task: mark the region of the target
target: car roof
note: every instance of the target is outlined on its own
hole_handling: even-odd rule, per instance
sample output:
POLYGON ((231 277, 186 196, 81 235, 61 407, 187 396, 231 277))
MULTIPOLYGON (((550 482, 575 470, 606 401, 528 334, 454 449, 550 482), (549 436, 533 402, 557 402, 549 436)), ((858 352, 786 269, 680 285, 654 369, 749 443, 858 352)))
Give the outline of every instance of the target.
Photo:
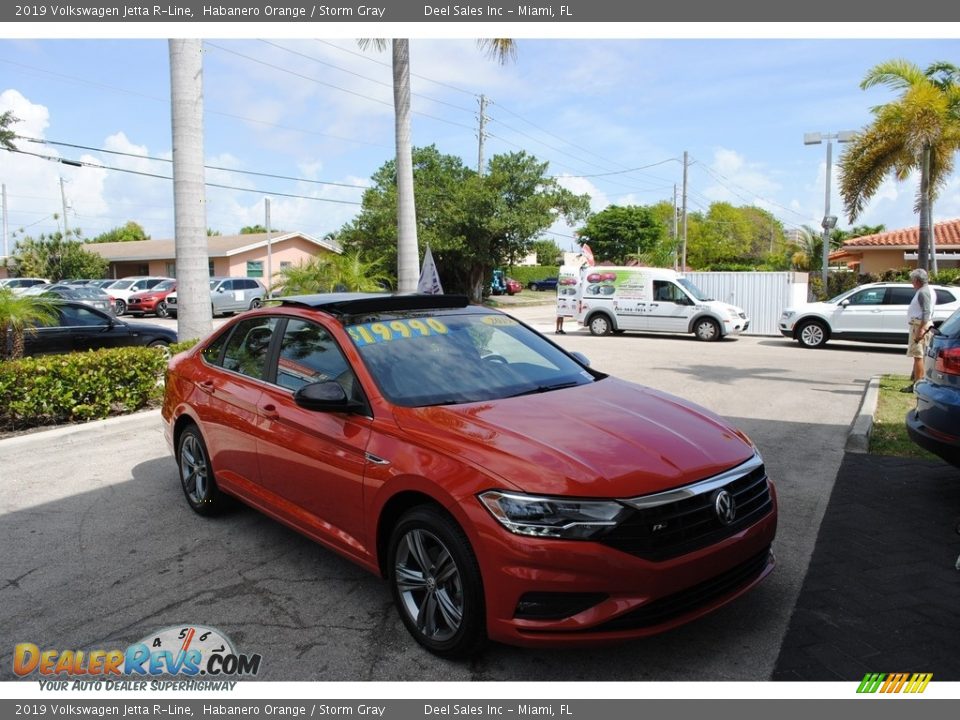
POLYGON ((466 308, 470 299, 462 295, 407 294, 369 293, 324 293, 320 294, 293 296, 280 298, 281 306, 304 307, 324 311, 334 315, 350 315, 362 313, 438 309, 466 308))

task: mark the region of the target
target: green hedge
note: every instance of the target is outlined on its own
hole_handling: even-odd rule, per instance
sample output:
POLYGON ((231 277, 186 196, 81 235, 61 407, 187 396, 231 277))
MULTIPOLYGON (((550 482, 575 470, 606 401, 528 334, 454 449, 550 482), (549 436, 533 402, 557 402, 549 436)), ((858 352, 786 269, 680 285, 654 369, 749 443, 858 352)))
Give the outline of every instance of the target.
POLYGON ((516 280, 522 284, 525 289, 530 282, 558 276, 559 268, 555 266, 515 266, 513 267, 505 267, 504 271, 507 276, 516 280))
POLYGON ((163 394, 163 380, 168 354, 163 348, 129 347, 68 354, 34 357, 0 363, 0 430, 16 430, 59 423, 88 421, 136 411, 159 403, 163 394))

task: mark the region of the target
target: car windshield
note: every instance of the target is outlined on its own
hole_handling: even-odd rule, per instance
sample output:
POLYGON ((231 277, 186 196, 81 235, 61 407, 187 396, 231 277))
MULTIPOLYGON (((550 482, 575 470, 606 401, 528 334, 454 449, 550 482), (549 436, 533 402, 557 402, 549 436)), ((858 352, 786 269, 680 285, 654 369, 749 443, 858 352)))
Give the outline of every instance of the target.
POLYGON ((176 282, 173 280, 167 280, 159 283, 153 287, 153 291, 172 291, 176 286, 176 282))
POLYGON ((357 318, 346 327, 366 366, 388 400, 400 406, 417 407, 487 401, 549 391, 595 382, 595 376, 544 338, 508 316, 490 312, 432 313, 428 311, 357 318))
POLYGON ((693 283, 685 278, 678 278, 677 281, 696 301, 705 302, 714 300, 708 296, 693 283))
POLYGON ((130 287, 134 284, 135 280, 119 280, 110 285, 109 288, 112 289, 122 290, 130 287))

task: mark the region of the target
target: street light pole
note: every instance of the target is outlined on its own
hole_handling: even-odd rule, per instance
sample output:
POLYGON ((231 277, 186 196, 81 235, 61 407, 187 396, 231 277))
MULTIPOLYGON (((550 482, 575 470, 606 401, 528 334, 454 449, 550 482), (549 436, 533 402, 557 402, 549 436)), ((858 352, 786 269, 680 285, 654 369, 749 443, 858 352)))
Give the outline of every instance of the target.
POLYGON ((821 144, 825 139, 826 145, 825 198, 825 207, 823 219, 821 224, 822 230, 822 286, 824 294, 827 294, 828 283, 829 239, 830 231, 837 225, 837 217, 830 215, 831 193, 832 157, 832 145, 831 141, 835 139, 839 143, 849 142, 854 136, 854 131, 841 131, 834 133, 805 133, 804 138, 804 145, 821 144))

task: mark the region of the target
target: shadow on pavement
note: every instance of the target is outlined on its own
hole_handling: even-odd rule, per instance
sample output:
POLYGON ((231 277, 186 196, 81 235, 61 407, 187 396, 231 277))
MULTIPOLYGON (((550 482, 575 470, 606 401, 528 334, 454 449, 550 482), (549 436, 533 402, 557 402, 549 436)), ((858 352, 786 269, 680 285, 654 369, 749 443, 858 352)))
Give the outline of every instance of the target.
POLYGON ((920 672, 933 674, 934 681, 960 681, 960 653, 956 652, 960 630, 960 574, 955 566, 960 548, 960 470, 939 462, 848 453, 844 458, 819 533, 811 562, 774 670, 773 680, 836 681, 860 681, 866 673, 920 672))

